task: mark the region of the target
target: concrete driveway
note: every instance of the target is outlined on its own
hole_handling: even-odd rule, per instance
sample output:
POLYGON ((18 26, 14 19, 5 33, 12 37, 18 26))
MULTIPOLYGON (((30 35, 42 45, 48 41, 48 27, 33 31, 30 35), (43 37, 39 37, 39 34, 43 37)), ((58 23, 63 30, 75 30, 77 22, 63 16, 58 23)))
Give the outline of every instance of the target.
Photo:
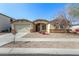
MULTIPOLYGON (((0 35, 0 46, 4 45, 5 44, 13 41, 14 37, 15 36, 11 34, 13 33, 8 33, 0 35)), ((16 39, 18 39, 27 34, 28 33, 17 33, 16 35, 16 39)))

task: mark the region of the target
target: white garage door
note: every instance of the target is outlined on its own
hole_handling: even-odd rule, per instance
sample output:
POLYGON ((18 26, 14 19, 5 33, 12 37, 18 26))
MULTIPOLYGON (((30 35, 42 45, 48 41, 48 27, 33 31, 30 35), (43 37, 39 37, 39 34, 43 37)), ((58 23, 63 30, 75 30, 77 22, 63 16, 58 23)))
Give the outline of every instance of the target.
POLYGON ((15 28, 17 32, 29 32, 30 30, 30 25, 15 25, 15 28))

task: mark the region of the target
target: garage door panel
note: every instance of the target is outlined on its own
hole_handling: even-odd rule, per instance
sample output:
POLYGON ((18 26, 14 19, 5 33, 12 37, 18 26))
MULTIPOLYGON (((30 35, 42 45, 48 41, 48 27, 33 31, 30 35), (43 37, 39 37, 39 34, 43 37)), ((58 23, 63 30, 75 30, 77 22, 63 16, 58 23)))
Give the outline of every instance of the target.
POLYGON ((15 25, 16 31, 19 32, 25 32, 30 31, 30 25, 15 25))

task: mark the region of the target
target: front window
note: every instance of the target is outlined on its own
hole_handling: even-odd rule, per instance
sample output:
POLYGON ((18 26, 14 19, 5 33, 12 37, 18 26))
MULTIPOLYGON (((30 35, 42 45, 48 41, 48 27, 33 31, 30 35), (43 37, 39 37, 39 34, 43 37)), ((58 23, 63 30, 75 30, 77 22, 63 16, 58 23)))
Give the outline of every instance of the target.
POLYGON ((60 29, 64 29, 64 25, 62 24, 60 24, 60 29))
POLYGON ((42 25, 42 30, 46 30, 46 25, 42 25))

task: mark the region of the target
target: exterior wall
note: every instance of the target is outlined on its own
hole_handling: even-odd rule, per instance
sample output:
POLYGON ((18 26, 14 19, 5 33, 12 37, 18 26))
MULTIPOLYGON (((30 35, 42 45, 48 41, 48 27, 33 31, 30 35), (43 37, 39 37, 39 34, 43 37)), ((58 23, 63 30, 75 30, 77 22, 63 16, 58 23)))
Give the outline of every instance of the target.
POLYGON ((52 25, 48 24, 47 25, 46 27, 47 33, 50 33, 50 26, 52 25))
POLYGON ((50 32, 53 33, 62 33, 67 32, 68 28, 66 29, 65 27, 64 29, 58 28, 58 29, 53 25, 51 23, 50 28, 50 32))
POLYGON ((50 32, 53 33, 63 33, 68 32, 64 29, 50 29, 50 32))
POLYGON ((32 26, 31 32, 35 32, 36 30, 36 25, 34 23, 32 26))
POLYGON ((10 18, 2 15, 0 13, 0 32, 3 30, 9 29, 11 26, 10 22, 10 18))
POLYGON ((47 24, 49 22, 43 21, 39 21, 41 20, 34 22, 35 24, 42 23, 47 24))
POLYGON ((50 29, 55 29, 55 26, 51 24, 50 25, 50 29))

